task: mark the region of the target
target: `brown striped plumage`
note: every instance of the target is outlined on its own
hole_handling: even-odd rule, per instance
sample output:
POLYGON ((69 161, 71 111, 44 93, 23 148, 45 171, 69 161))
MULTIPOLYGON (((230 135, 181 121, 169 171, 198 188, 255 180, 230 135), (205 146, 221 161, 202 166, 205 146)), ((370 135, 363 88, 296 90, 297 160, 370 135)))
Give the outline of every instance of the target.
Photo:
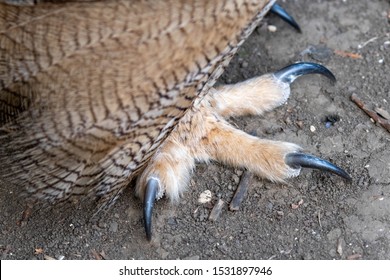
POLYGON ((275 1, 261 0, 209 0, 67 1, 0 0, 0 158, 2 165, 0 172, 0 180, 16 186, 24 186, 30 199, 42 199, 51 203, 62 201, 74 196, 90 194, 100 197, 103 206, 113 201, 146 164, 177 123, 194 103, 199 103, 222 72, 237 49, 248 36, 275 1))

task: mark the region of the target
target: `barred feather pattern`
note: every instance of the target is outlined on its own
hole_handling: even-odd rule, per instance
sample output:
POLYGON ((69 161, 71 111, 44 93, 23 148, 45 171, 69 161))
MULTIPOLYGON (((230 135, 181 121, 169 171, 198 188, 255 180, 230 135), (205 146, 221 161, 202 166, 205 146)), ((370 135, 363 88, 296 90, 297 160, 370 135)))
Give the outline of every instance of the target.
POLYGON ((23 188, 29 199, 54 203, 74 198, 87 196, 98 197, 101 208, 111 205, 127 185, 145 166, 153 154, 192 105, 202 99, 223 71, 238 48, 250 34, 275 1, 259 0, 208 0, 64 1, 0 0, 0 162, 0 180, 8 187, 23 188))

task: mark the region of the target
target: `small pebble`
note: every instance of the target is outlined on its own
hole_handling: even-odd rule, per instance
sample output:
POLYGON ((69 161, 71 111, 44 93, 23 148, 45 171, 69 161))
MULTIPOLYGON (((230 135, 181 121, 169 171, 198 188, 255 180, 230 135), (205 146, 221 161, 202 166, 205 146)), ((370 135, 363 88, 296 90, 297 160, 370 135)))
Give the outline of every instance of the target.
POLYGON ((114 221, 115 222, 110 223, 109 230, 109 231, 114 233, 118 231, 118 223, 114 221))
POLYGON ((298 127, 302 129, 304 125, 303 121, 297 121, 296 123, 298 127))
POLYGON ((268 25, 268 31, 271 32, 276 32, 277 31, 277 27, 273 25, 268 25))
POLYGON ((316 130, 315 126, 311 125, 310 127, 310 131, 313 132, 317 131, 316 130))

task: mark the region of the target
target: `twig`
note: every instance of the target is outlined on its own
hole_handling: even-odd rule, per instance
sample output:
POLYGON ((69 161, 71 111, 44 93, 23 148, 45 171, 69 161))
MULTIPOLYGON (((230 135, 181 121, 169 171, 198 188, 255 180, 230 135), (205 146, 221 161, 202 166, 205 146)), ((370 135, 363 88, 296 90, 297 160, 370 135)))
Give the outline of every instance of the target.
POLYGON ((334 52, 335 54, 340 56, 343 57, 347 57, 355 59, 361 59, 363 58, 362 55, 356 53, 348 52, 340 50, 334 50, 334 52))
POLYGON ((352 94, 351 99, 357 106, 361 109, 377 123, 379 124, 389 132, 390 132, 390 122, 378 115, 375 111, 368 109, 365 105, 362 100, 360 100, 356 94, 352 94))
POLYGON ((234 196, 229 206, 229 210, 234 211, 240 210, 239 209, 239 208, 247 192, 249 184, 253 177, 252 173, 248 171, 244 171, 234 196))

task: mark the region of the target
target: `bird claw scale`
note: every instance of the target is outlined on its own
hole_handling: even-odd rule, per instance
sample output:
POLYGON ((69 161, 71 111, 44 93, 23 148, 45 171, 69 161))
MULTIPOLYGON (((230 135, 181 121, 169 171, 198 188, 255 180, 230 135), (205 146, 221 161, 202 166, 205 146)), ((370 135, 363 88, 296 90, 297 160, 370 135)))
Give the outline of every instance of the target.
MULTIPOLYGON (((179 136, 187 139, 194 136, 194 123, 206 116, 198 113, 206 107, 211 118, 217 105, 213 99, 219 91, 213 85, 238 49, 276 2, 272 0, 248 0, 214 1, 200 0, 178 1, 126 1, 0 0, 0 159, 2 163, 0 178, 7 186, 20 188, 29 199, 55 203, 88 195, 99 198, 99 209, 111 205, 127 185, 139 175, 136 191, 143 198, 145 190, 152 196, 147 198, 147 216, 149 220, 154 199, 166 193, 175 199, 184 187, 168 192, 169 185, 162 182, 163 174, 155 175, 158 152, 168 148, 176 132, 183 130, 187 134, 179 136)), ((309 167, 315 160, 301 153, 296 145, 264 142, 264 147, 273 146, 280 151, 280 160, 274 164, 294 176, 299 163, 309 167)), ((266 77, 283 89, 269 92, 282 93, 288 88, 287 96, 280 96, 276 103, 253 114, 259 114, 282 104, 288 98, 289 88, 287 84, 306 71, 306 66, 298 65, 299 72, 276 72, 266 77)), ((243 136, 240 131, 229 130, 228 122, 222 121, 225 138, 217 134, 213 136, 228 140, 233 135, 243 136)), ((301 30, 295 21, 279 7, 272 12, 278 13, 296 29, 301 30)), ((260 168, 259 174, 276 182, 288 176, 268 173, 260 168)), ((314 72, 330 76, 321 66, 309 65, 314 72)), ((228 157, 221 160, 228 164, 241 165, 228 157)), ((316 168, 322 168, 329 163, 316 161, 316 168)), ((326 170, 346 175, 329 165, 326 170)), ((149 240, 151 224, 146 224, 147 232, 149 240)), ((215 149, 215 158, 221 158, 220 151, 215 149)), ((207 147, 207 137, 199 139, 207 147)), ((240 93, 234 86, 227 91, 240 93)), ((185 177, 193 170, 190 163, 185 177)), ((201 153, 191 159, 202 159, 201 153)), ((223 116, 224 109, 217 108, 223 116)), ((190 145, 197 145, 193 139, 190 145)))

